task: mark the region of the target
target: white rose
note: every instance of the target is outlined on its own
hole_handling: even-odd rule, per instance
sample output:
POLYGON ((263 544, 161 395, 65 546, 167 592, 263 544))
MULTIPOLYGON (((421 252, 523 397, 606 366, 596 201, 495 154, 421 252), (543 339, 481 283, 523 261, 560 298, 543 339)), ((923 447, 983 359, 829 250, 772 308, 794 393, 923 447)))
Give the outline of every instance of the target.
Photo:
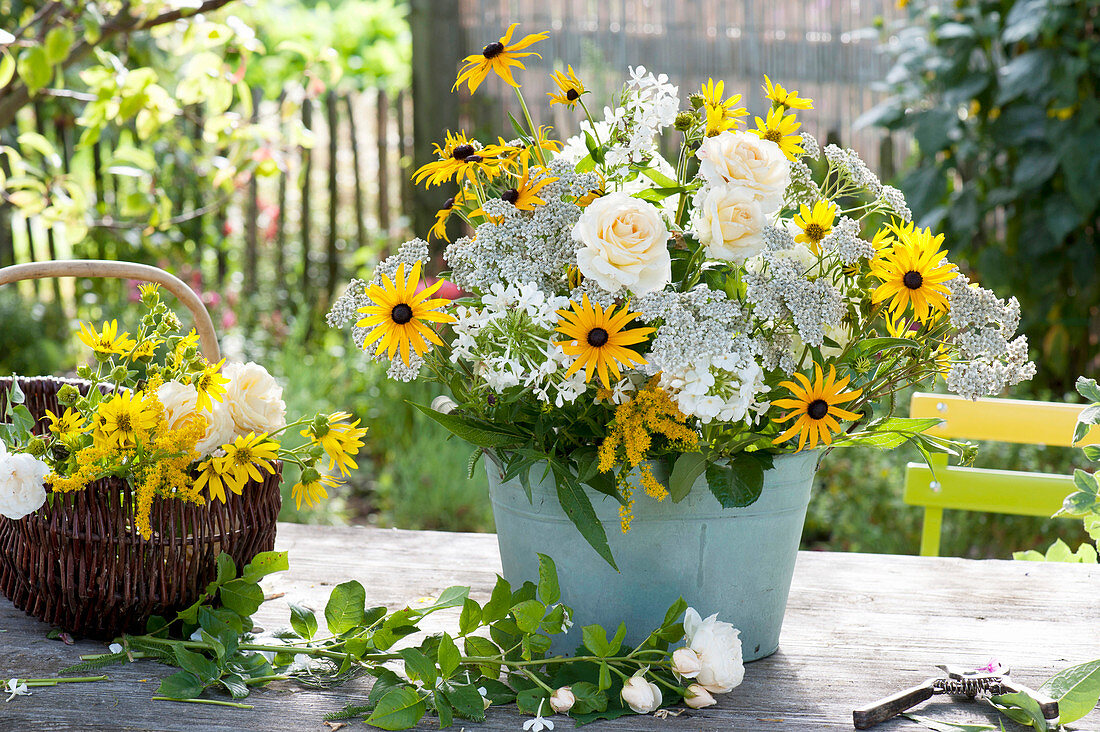
POLYGON ((747 188, 734 186, 717 186, 707 191, 696 211, 695 231, 701 243, 705 245, 708 256, 719 259, 741 262, 760 253, 765 247, 762 231, 765 224, 765 217, 759 202, 747 188))
POLYGON ((781 207, 784 193, 790 182, 790 163, 777 144, 748 132, 727 132, 704 140, 696 154, 700 161, 700 174, 712 185, 731 185, 748 189, 758 199, 765 214, 773 213, 781 207))
POLYGON ((260 433, 276 431, 286 426, 286 406, 282 398, 282 389, 264 367, 252 362, 244 364, 230 363, 223 367, 222 375, 228 379, 224 401, 240 435, 250 432, 260 433))
POLYGON ((9 453, 5 447, 0 454, 0 514, 14 520, 18 520, 40 508, 46 502, 46 492, 42 481, 51 470, 44 461, 25 453, 9 453))
MULTIPOLYGON (((195 414, 197 402, 197 391, 193 385, 187 385, 174 381, 167 381, 158 388, 158 397, 166 412, 166 422, 171 429, 179 429, 186 419, 195 414)), ((196 450, 201 457, 205 457, 236 436, 236 426, 226 404, 214 401, 212 410, 202 410, 201 415, 207 419, 207 428, 203 436, 196 444, 196 450)))
POLYGON ((674 651, 672 658, 673 666, 674 670, 681 676, 685 678, 695 678, 701 670, 702 666, 697 653, 690 648, 681 648, 674 651))
POLYGON ((564 686, 553 692, 549 699, 550 707, 557 713, 566 713, 575 705, 575 696, 571 690, 571 686, 564 686))
POLYGON ((624 682, 621 694, 623 700, 635 712, 641 714, 647 714, 659 708, 663 700, 661 692, 657 685, 647 681, 641 676, 635 675, 624 682))
POLYGON ((725 693, 730 691, 742 682, 744 674, 741 643, 738 631, 729 623, 718 621, 716 613, 703 620, 694 608, 687 608, 684 620, 685 637, 687 646, 697 653, 702 667, 696 679, 698 684, 711 693, 725 693))
POLYGON ((688 687, 684 701, 687 706, 694 709, 699 709, 713 705, 717 703, 715 699, 708 690, 698 684, 693 684, 688 687))
POLYGON ((572 230, 573 238, 584 246, 577 251, 578 267, 583 275, 594 280, 607 291, 615 292, 624 287, 639 295, 659 290, 671 281, 671 260, 667 245, 669 232, 659 212, 652 204, 619 192, 600 197, 587 206, 572 230))

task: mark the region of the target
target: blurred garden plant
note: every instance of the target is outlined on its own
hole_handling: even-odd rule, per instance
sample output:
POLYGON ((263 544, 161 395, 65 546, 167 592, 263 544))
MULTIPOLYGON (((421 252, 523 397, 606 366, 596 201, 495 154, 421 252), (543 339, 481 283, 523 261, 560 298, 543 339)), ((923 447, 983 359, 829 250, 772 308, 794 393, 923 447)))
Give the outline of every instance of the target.
POLYGON ((862 120, 913 135, 917 144, 914 163, 900 184, 918 222, 944 232, 956 251, 986 285, 1014 292, 1022 304, 1023 330, 1043 354, 1036 387, 1067 392, 1076 375, 1094 369, 1100 300, 1098 217, 1100 206, 1100 45, 1096 44, 1100 7, 1092 0, 965 0, 947 3, 913 0, 900 27, 890 29, 889 52, 897 59, 885 82, 891 96, 862 120))

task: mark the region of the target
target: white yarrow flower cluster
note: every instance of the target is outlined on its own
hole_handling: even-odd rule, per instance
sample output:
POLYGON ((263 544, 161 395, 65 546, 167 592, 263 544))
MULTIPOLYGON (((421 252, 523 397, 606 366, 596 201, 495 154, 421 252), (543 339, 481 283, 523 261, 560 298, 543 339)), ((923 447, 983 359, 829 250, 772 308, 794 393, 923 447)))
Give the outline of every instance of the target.
POLYGON ((792 320, 802 341, 811 346, 821 346, 828 327, 838 326, 844 313, 844 301, 836 287, 825 278, 808 279, 804 274, 807 268, 793 256, 784 256, 789 252, 794 255, 799 249, 768 251, 762 252, 756 267, 749 267, 745 275, 748 300, 754 304, 754 317, 772 321, 792 320))
POLYGON ((830 233, 821 240, 821 246, 824 251, 835 254, 844 265, 850 265, 862 259, 871 260, 875 254, 875 248, 871 243, 861 238, 859 223, 850 217, 842 216, 834 226, 830 233))

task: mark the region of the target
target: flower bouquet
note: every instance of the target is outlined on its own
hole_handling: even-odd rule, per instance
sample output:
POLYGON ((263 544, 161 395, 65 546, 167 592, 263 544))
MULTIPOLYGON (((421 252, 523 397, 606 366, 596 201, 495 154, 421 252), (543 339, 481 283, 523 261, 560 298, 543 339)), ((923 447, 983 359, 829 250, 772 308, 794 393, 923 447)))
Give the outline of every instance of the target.
POLYGON ((323 462, 346 473, 362 443, 363 430, 344 413, 311 416, 288 424, 280 386, 262 366, 254 363, 210 363, 200 352, 197 332, 181 335, 179 319, 162 301, 156 284, 141 287, 141 302, 146 312, 134 338, 113 320, 102 325, 81 324, 80 340, 92 353, 92 360, 78 369, 79 380, 5 378, 0 419, 0 590, 22 609, 68 630, 104 636, 140 627, 148 617, 190 604, 215 576, 217 555, 225 551, 240 565, 273 547, 283 464, 294 463, 302 473, 292 492, 299 507, 323 498, 337 479, 322 474, 323 462), (305 443, 294 447, 281 444, 285 434, 299 426, 305 443))
POLYGON ((910 441, 922 452, 961 453, 961 446, 922 432, 937 422, 894 416, 896 392, 938 379, 969 398, 995 393, 1034 374, 1024 336, 1015 337, 1020 306, 974 284, 947 257, 942 236, 915 224, 901 192, 880 182, 853 150, 819 143, 799 128, 814 102, 764 77, 769 107, 749 125, 741 97, 711 78, 684 101, 666 77, 633 67, 620 93, 597 119, 585 103, 586 89, 571 67, 556 73, 548 104, 565 105, 579 114, 579 133, 561 142, 535 123, 514 72, 546 33, 513 40, 514 27, 467 59, 456 81, 473 92, 492 75, 514 88, 524 114, 509 138, 483 142, 453 131, 436 148, 438 158, 415 172, 417 183, 450 187, 431 233, 447 238, 447 222, 458 219, 470 230, 445 248, 450 280, 465 293, 455 301, 433 297, 442 283, 427 284, 427 242, 414 238, 380 264, 370 282, 355 280, 329 312, 330 325, 352 324, 353 339, 397 379, 433 378, 450 392, 424 412, 485 454, 505 573, 513 582, 535 574, 534 553, 550 554, 563 572, 563 595, 586 620, 644 628, 675 596, 734 621, 746 638, 746 659, 774 652, 814 470, 821 455, 830 448, 866 445, 889 449, 910 441))

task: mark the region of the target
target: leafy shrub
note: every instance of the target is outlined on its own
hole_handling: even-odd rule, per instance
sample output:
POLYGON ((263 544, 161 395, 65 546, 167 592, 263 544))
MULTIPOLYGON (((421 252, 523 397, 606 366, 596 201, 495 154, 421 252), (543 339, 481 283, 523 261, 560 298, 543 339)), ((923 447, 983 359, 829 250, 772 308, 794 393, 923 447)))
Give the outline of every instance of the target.
POLYGON ((70 366, 68 322, 57 309, 22 297, 15 286, 0 287, 0 374, 7 375, 14 373, 26 376, 59 375, 70 366))
POLYGON ((900 183, 919 222, 945 232, 954 259, 961 254, 986 286, 1015 293, 1022 305, 1024 330, 1042 354, 1038 383, 1069 391, 1076 375, 1095 369, 1097 314, 1100 298, 1098 218, 1100 211, 1100 44, 1095 43, 1100 7, 1092 0, 962 0, 950 4, 913 0, 906 23, 894 30, 890 50, 897 60, 886 81, 892 95, 864 120, 912 134, 917 144, 913 165, 900 183))

